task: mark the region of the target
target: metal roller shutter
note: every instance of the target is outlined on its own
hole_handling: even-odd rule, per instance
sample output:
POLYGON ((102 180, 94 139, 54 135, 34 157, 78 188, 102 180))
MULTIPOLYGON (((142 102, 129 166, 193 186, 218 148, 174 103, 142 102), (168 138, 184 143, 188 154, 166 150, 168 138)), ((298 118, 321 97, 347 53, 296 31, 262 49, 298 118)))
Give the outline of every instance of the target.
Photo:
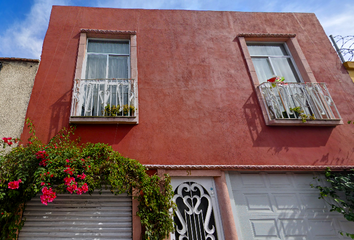
POLYGON ((101 195, 95 192, 91 195, 87 194, 78 195, 74 194, 58 194, 56 199, 47 206, 41 203, 39 196, 37 196, 27 203, 23 216, 26 220, 25 224, 20 233, 19 240, 36 239, 76 239, 74 240, 93 239, 101 240, 108 239, 132 239, 132 198, 126 194, 116 195, 112 194, 109 190, 104 190, 101 195))

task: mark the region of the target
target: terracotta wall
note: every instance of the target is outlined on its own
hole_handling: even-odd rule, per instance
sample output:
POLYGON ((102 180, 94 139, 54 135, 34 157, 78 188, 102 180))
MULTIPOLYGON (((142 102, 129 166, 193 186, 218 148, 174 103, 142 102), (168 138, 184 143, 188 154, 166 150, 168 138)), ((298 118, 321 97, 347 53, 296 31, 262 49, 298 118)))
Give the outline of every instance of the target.
MULTIPOLYGON (((139 86, 139 111, 140 117, 138 125, 78 125, 76 133, 85 141, 108 143, 124 155, 135 159, 145 164, 260 164, 301 165, 352 164, 354 127, 346 124, 335 127, 269 127, 265 125, 242 53, 236 36, 240 33, 294 33, 307 60, 318 82, 325 82, 328 87, 344 121, 354 119, 353 102, 354 87, 349 75, 340 62, 315 15, 302 13, 257 13, 167 10, 141 10, 65 7, 54 6, 52 12, 51 19, 44 43, 41 63, 36 79, 27 114, 33 121, 37 128, 37 133, 40 139, 47 141, 63 127, 68 127, 71 97, 80 32, 80 28, 137 31, 139 86)), ((21 139, 27 139, 28 135, 24 133, 21 139)))

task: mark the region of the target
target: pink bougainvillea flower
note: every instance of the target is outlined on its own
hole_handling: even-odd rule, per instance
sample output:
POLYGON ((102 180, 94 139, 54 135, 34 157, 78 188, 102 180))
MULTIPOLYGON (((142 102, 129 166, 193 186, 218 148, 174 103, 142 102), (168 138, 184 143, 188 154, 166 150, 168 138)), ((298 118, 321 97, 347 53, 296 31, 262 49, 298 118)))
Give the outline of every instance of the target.
POLYGON ((43 182, 41 182, 41 186, 45 185, 45 183, 43 182))
POLYGON ((42 204, 48 205, 47 204, 48 202, 52 202, 56 197, 56 193, 54 192, 53 192, 52 188, 50 188, 44 187, 42 190, 43 195, 40 196, 40 197, 42 204))
POLYGON ((88 187, 87 183, 84 183, 82 187, 81 186, 81 190, 85 193, 88 191, 88 187))
POLYGON ((85 179, 86 176, 83 172, 81 175, 77 175, 77 177, 81 179, 85 179))
POLYGON ((73 170, 75 170, 69 167, 68 167, 63 171, 66 173, 70 175, 73 175, 73 170))
POLYGON ((83 192, 81 188, 78 188, 76 192, 78 195, 81 195, 83 192))
POLYGON ((69 159, 66 159, 66 162, 69 163, 69 159))
POLYGON ((68 186, 67 189, 67 191, 71 193, 71 194, 75 191, 77 190, 77 186, 76 183, 71 186, 68 186))
POLYGON ((13 189, 18 189, 19 187, 19 183, 23 182, 21 180, 20 178, 18 181, 13 181, 8 183, 8 188, 13 189))
POLYGON ((70 186, 71 184, 72 181, 75 185, 75 178, 73 177, 65 177, 64 180, 65 185, 70 186))

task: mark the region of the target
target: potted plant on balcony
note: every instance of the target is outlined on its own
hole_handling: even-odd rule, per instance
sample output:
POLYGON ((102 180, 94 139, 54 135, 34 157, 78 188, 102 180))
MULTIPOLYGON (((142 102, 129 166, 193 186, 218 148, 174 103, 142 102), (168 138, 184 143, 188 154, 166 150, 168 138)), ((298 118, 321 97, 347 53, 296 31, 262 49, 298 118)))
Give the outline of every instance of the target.
POLYGON ((272 87, 275 87, 276 85, 276 83, 282 83, 286 80, 285 79, 284 77, 274 76, 276 77, 273 77, 267 80, 267 82, 268 82, 272 83, 272 87))
POLYGON ((107 104, 105 107, 103 115, 105 116, 109 116, 116 117, 120 115, 121 113, 120 109, 120 105, 113 105, 107 104))
POLYGON ((305 114, 301 107, 299 105, 298 107, 290 108, 290 112, 294 112, 293 114, 291 113, 288 115, 286 111, 283 111, 282 113, 284 118, 290 118, 299 119, 299 116, 304 124, 307 120, 314 120, 316 119, 314 115, 315 114, 309 115, 305 114))
POLYGON ((135 112, 135 107, 133 105, 129 105, 127 104, 123 106, 123 116, 128 116, 128 113, 130 113, 129 117, 130 116, 134 116, 135 112))

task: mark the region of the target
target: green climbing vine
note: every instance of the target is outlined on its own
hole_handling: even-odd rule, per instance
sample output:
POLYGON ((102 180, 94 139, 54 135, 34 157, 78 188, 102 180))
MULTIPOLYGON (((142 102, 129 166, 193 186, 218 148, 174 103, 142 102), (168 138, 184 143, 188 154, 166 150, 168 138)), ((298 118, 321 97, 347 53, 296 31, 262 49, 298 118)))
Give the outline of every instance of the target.
MULTIPOLYGON (((334 172, 327 168, 325 175, 325 180, 330 184, 313 185, 312 183, 310 187, 317 188, 320 192, 320 199, 324 199, 331 207, 330 211, 334 211, 338 212, 342 214, 346 220, 354 222, 354 169, 348 170, 349 171, 334 172)), ((354 239, 354 233, 350 233, 340 232, 341 235, 345 235, 353 239, 354 239)), ((317 178, 318 182, 322 179, 317 178)))
MULTIPOLYGON (((58 193, 82 194, 87 192, 92 193, 95 189, 110 188, 114 194, 126 193, 135 195, 139 202, 139 206, 137 214, 145 231, 144 239, 158 240, 165 239, 173 229, 173 221, 169 210, 175 206, 172 201, 173 193, 170 183, 170 178, 166 175, 161 178, 156 175, 149 176, 146 172, 146 168, 137 161, 124 157, 112 149, 109 145, 101 143, 94 143, 80 144, 79 139, 74 139, 74 128, 63 129, 46 144, 42 143, 36 136, 34 127, 31 121, 27 120, 28 127, 31 134, 27 144, 14 147, 9 153, 1 152, 0 155, 0 239, 15 239, 24 224, 21 214, 25 207, 25 203, 38 193, 43 204, 47 205, 54 201, 58 193)), ((4 148, 16 143, 18 139, 3 138, 0 143, 4 148)))

